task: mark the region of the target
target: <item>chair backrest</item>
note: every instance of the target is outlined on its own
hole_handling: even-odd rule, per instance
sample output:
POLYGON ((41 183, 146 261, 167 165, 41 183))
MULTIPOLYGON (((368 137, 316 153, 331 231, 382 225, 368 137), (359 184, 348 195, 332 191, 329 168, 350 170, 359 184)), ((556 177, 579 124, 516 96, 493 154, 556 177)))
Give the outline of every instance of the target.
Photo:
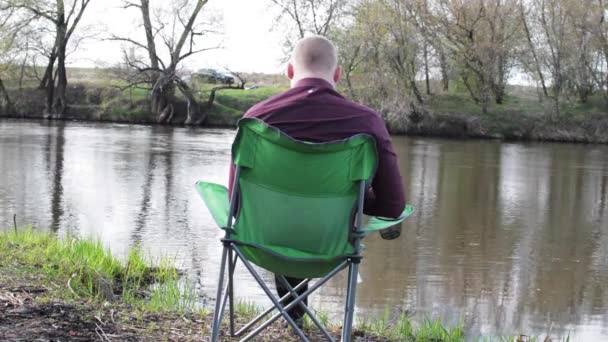
POLYGON ((243 248, 251 261, 272 271, 279 272, 273 260, 277 257, 294 261, 325 262, 354 253, 354 247, 349 241, 349 234, 358 201, 361 181, 370 182, 375 172, 377 161, 375 142, 370 135, 360 134, 344 140, 322 143, 313 143, 296 140, 258 119, 241 119, 238 132, 232 148, 233 161, 239 169, 238 186, 238 209, 234 226, 236 234, 230 238, 249 248, 243 248))

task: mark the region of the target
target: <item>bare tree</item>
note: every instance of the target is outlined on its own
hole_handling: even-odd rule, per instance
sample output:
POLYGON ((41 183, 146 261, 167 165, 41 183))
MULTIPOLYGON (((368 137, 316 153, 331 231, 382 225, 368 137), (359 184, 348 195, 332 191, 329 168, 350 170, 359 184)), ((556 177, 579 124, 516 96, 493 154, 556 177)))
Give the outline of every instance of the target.
POLYGON ((571 92, 575 93, 581 103, 586 103, 594 90, 594 75, 599 73, 598 64, 594 64, 594 58, 595 50, 593 44, 593 27, 596 23, 595 13, 602 12, 595 3, 586 3, 568 1, 568 13, 570 25, 570 37, 567 43, 575 48, 576 53, 570 54, 570 62, 567 67, 568 83, 571 92))
POLYGON ((592 27, 592 31, 598 55, 598 62, 599 66, 593 74, 599 89, 603 89, 603 94, 606 99, 608 99, 608 24, 606 16, 608 9, 608 3, 604 0, 597 0, 596 5, 599 10, 594 13, 593 16, 594 25, 592 27))
POLYGON ((6 112, 15 113, 15 107, 11 99, 6 86, 4 80, 8 73, 12 71, 21 51, 20 43, 27 35, 27 29, 32 21, 36 20, 36 16, 29 15, 25 15, 15 8, 7 6, 3 3, 0 3, 1 8, 0 11, 0 99, 0 107, 6 112))
POLYGON ((396 78, 402 85, 398 88, 408 91, 416 100, 418 104, 422 104, 424 101, 416 83, 416 77, 418 73, 418 55, 420 51, 420 46, 424 39, 420 37, 412 24, 413 21, 406 8, 401 1, 388 0, 384 0, 385 15, 388 19, 387 23, 388 40, 392 43, 387 45, 387 55, 388 63, 396 78))
POLYGON ((10 64, 11 57, 10 56, 10 50, 12 49, 14 40, 14 32, 11 27, 14 11, 9 9, 0 12, 0 38, 2 42, 0 45, 0 107, 4 112, 8 112, 13 109, 13 105, 3 80, 6 66, 10 64))
POLYGON ((517 22, 517 8, 514 0, 491 0, 487 1, 477 0, 468 1, 456 0, 437 0, 437 14, 446 48, 450 50, 453 57, 457 62, 460 76, 472 99, 481 105, 483 111, 486 112, 492 96, 496 103, 502 103, 505 95, 506 83, 514 62, 514 52, 517 48, 519 29, 517 22))
POLYGON ((151 88, 151 108, 158 116, 156 120, 160 123, 168 123, 172 120, 174 113, 175 91, 177 87, 187 102, 187 117, 184 124, 198 124, 205 120, 204 112, 195 97, 194 92, 179 74, 180 64, 187 58, 204 51, 220 48, 216 46, 197 48, 196 38, 216 31, 212 29, 203 27, 200 23, 200 13, 209 0, 202 0, 192 1, 182 0, 171 3, 169 13, 159 14, 152 18, 149 0, 142 0, 138 2, 125 1, 125 8, 137 8, 141 13, 146 42, 142 43, 132 38, 114 36, 110 39, 126 42, 136 49, 145 50, 148 56, 148 61, 138 57, 135 53, 124 53, 125 61, 128 67, 136 71, 138 77, 133 79, 131 85, 149 84, 151 88), (162 58, 157 46, 159 42, 166 48, 166 57, 162 58))
POLYGON ((14 8, 24 10, 51 24, 53 28, 55 37, 48 57, 48 61, 45 73, 40 84, 41 88, 46 88, 46 112, 45 116, 50 117, 61 118, 67 107, 66 96, 67 85, 66 60, 66 48, 90 1, 91 0, 74 0, 70 1, 60 0, 33 1, 21 0, 19 1, 6 1, 5 8, 14 8))
POLYGON ((276 28, 285 34, 285 47, 289 52, 293 49, 295 42, 309 34, 328 36, 332 34, 337 22, 344 19, 349 4, 349 0, 270 0, 279 11, 278 16, 275 21, 276 28))
MULTIPOLYGON (((393 79, 389 77, 390 73, 385 59, 388 33, 386 19, 382 14, 384 5, 378 1, 362 1, 357 10, 353 24, 343 29, 345 33, 338 42, 338 50, 347 52, 352 48, 349 44, 353 41, 358 41, 359 49, 354 51, 345 68, 347 79, 350 84, 349 88, 353 87, 351 77, 356 65, 364 91, 360 92, 359 98, 362 102, 374 105, 378 107, 382 106, 382 101, 388 97, 392 86, 390 83, 393 79), (355 32, 356 38, 352 39, 351 33, 355 32)), ((343 52, 338 53, 343 56, 343 52)))
MULTIPOLYGON (((429 0, 422 0, 418 1, 410 1, 405 3, 405 7, 409 14, 411 20, 422 37, 423 51, 424 74, 426 91, 426 95, 431 95, 430 82, 430 49, 435 45, 439 46, 439 48, 434 49, 440 53, 444 52, 439 43, 432 44, 438 38, 434 34, 435 30, 432 28, 434 20, 430 14, 429 7, 429 0)), ((445 91, 447 91, 447 71, 444 73, 444 64, 441 62, 442 72, 442 77, 445 76, 446 80, 443 82, 445 91)), ((443 58, 440 57, 440 61, 445 61, 445 57, 443 54, 443 58)))
MULTIPOLYGON (((529 52, 532 57, 533 69, 532 74, 536 75, 541 86, 544 97, 548 97, 549 96, 546 83, 544 74, 542 70, 543 66, 536 50, 537 49, 537 45, 533 39, 532 32, 530 26, 528 16, 529 9, 527 9, 522 0, 520 2, 520 10, 521 20, 524 30, 527 44, 529 48, 529 52)), ((530 63, 524 63, 525 65, 530 63)))
POLYGON ((334 42, 337 46, 339 51, 338 56, 342 74, 345 79, 350 98, 357 98, 357 92, 353 80, 353 75, 360 65, 366 58, 367 53, 365 49, 365 44, 359 26, 336 30, 332 36, 334 42), (357 29, 357 33, 353 31, 357 29))
POLYGON ((568 83, 567 67, 575 47, 569 42, 570 36, 570 30, 572 25, 568 7, 567 0, 533 0, 529 2, 527 11, 521 9, 522 17, 526 31, 527 39, 530 49, 535 55, 534 60, 536 64, 535 69, 536 73, 543 84, 543 92, 545 96, 552 100, 553 107, 551 111, 555 116, 559 116, 561 98, 568 83))

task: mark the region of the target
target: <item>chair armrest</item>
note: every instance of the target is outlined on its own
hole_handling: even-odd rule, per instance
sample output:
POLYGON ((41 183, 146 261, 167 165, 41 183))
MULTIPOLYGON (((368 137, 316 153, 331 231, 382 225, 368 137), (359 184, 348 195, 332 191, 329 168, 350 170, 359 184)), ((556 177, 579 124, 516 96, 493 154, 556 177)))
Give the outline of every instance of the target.
POLYGON ((197 191, 204 201, 212 216, 219 227, 225 229, 227 225, 229 210, 229 199, 228 190, 225 186, 213 183, 198 181, 195 186, 197 191))
POLYGON ((369 234, 369 233, 387 228, 400 223, 410 216, 414 212, 414 207, 410 205, 406 205, 403 212, 399 217, 394 219, 390 218, 374 217, 371 218, 366 226, 359 231, 361 233, 365 235, 369 234))

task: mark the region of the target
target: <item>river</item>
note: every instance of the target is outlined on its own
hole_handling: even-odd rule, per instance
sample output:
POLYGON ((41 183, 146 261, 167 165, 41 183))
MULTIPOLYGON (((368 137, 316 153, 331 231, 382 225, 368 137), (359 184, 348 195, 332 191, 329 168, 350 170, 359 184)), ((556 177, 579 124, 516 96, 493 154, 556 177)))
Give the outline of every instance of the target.
MULTIPOLYGON (((608 340, 608 146, 575 144, 533 143, 394 137, 393 142, 400 161, 408 202, 416 207, 416 213, 403 225, 401 238, 387 242, 376 235, 367 237, 356 308, 359 319, 407 313, 416 320, 440 317, 447 326, 463 322, 467 336, 531 334, 551 334, 585 341, 608 340)), ((204 305, 212 305, 221 249, 219 239, 222 235, 193 187, 198 179, 226 184, 233 130, 176 128, 151 126, 0 120, 0 228, 12 227, 14 213, 20 223, 99 239, 121 257, 136 244, 152 256, 170 256, 191 276, 204 305)), ((343 274, 311 298, 311 307, 327 311, 336 320, 340 319, 346 281, 343 274)), ((242 267, 237 271, 237 294, 242 300, 262 304, 267 303, 261 291, 242 267)))

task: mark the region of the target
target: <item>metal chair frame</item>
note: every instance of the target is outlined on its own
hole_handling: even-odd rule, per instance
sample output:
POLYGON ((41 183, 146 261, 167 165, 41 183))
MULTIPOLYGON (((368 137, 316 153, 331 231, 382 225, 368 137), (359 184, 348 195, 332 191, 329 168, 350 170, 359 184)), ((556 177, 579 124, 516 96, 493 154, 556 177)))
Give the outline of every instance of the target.
POLYGON ((335 341, 332 336, 303 302, 304 299, 318 289, 342 270, 348 267, 347 295, 344 310, 344 318, 341 341, 351 341, 358 272, 358 267, 362 258, 361 251, 361 238, 365 235, 360 231, 362 227, 363 206, 366 187, 365 180, 360 182, 354 233, 354 241, 355 253, 346 257, 344 261, 300 295, 296 292, 312 280, 307 278, 293 288, 282 275, 278 278, 290 292, 278 299, 265 283, 249 261, 245 258, 238 245, 238 241, 231 239, 233 220, 236 210, 236 195, 238 191, 238 182, 240 175, 240 167, 237 166, 232 189, 227 227, 224 227, 225 235, 222 240, 223 248, 212 329, 212 342, 218 341, 222 318, 227 303, 229 307, 229 332, 231 337, 241 336, 275 309, 279 311, 239 341, 248 341, 256 336, 277 319, 282 316, 302 341, 309 341, 302 330, 296 324, 287 312, 296 305, 300 306, 308 315, 311 320, 329 341, 335 341), (273 306, 266 309, 250 322, 235 332, 234 311, 234 270, 238 260, 240 260, 272 302, 273 306), (225 276, 226 266, 228 266, 228 281, 225 287, 223 283, 225 276), (289 298, 293 298, 287 305, 283 305, 289 298))

